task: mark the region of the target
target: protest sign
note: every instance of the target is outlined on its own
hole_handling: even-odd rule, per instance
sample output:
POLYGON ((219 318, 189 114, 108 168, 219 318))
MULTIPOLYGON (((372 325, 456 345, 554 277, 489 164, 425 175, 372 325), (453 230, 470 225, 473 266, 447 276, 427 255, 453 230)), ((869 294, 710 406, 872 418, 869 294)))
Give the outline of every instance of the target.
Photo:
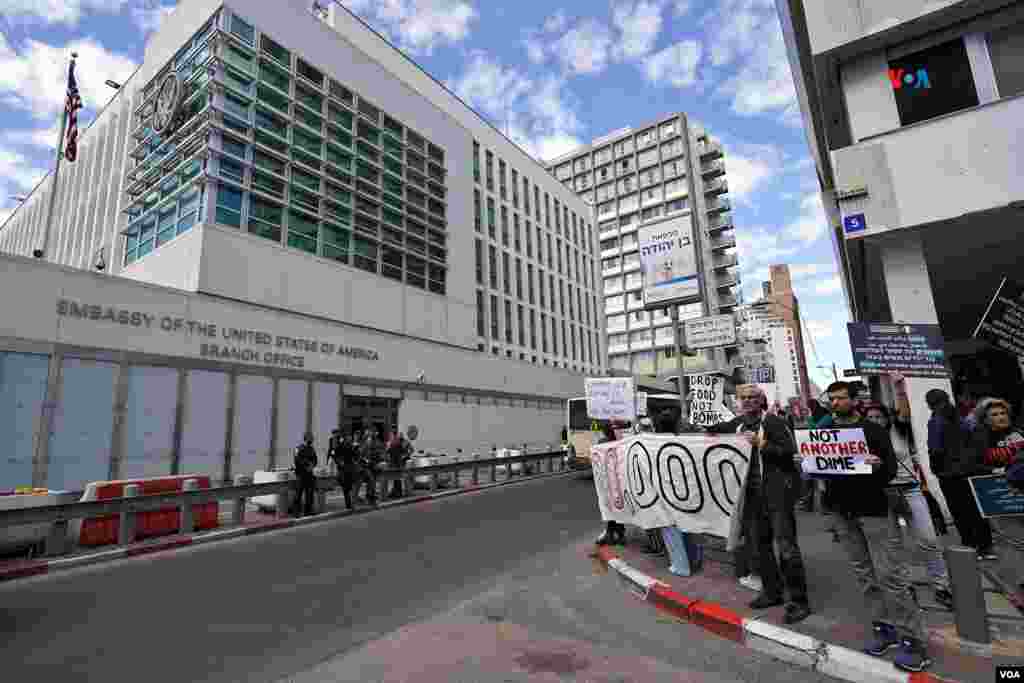
POLYGON ((859 428, 827 428, 825 429, 797 430, 795 434, 799 454, 803 457, 802 468, 805 473, 813 475, 838 475, 871 474, 872 466, 864 461, 869 452, 863 430, 859 428))
POLYGON ((999 475, 970 477, 969 480, 976 503, 982 517, 987 518, 1013 516, 1024 516, 1024 493, 1015 489, 1009 485, 1005 476, 999 475))
POLYGON ((724 379, 721 375, 709 374, 693 375, 689 379, 689 416, 692 424, 705 427, 732 419, 733 415, 724 405, 724 379))
POLYGON ((595 486, 603 520, 631 524, 647 529, 674 526, 685 532, 710 534, 730 539, 729 548, 733 547, 741 525, 743 496, 751 447, 744 438, 732 434, 715 437, 693 435, 673 436, 643 434, 619 441, 593 446, 591 451, 595 486))
POLYGON ((587 411, 589 417, 600 420, 606 420, 615 418, 632 421, 636 419, 636 407, 633 378, 629 377, 620 378, 589 378, 585 379, 587 411))
POLYGON ((1001 349, 1019 358, 1024 357, 1024 287, 1003 278, 987 309, 974 333, 974 337, 981 337, 1001 349))

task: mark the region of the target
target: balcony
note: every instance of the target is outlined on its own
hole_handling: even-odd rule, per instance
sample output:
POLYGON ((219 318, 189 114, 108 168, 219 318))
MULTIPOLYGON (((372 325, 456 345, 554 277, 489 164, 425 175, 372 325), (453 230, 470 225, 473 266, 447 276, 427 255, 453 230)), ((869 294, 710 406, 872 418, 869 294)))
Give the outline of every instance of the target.
POLYGON ((717 198, 707 203, 707 212, 710 214, 719 214, 731 210, 731 202, 727 199, 717 198))
POLYGON ((704 192, 706 196, 710 196, 719 195, 728 192, 728 186, 725 178, 716 178, 708 182, 706 182, 704 186, 704 192))
POLYGON ((720 313, 727 313, 732 311, 738 305, 738 301, 735 295, 731 294, 720 294, 718 301, 720 313))
POLYGON ((624 243, 621 247, 621 251, 623 254, 627 254, 631 252, 635 252, 639 250, 639 245, 638 241, 634 240, 627 244, 624 243))
POLYGON ((721 251, 725 249, 733 249, 736 245, 736 238, 731 235, 733 234, 726 234, 726 236, 713 237, 711 240, 711 247, 712 251, 721 251))
POLYGON ((620 247, 614 247, 602 250, 600 254, 601 258, 609 258, 614 257, 620 255, 620 247))
POLYGON ((642 265, 638 254, 632 254, 632 255, 625 257, 623 262, 622 269, 623 272, 631 272, 640 269, 642 265))
POLYGON ((708 221, 708 232, 713 235, 717 232, 734 229, 733 220, 731 216, 723 215, 718 215, 708 221))
POLYGON ((733 271, 729 271, 721 272, 716 270, 715 284, 718 290, 727 290, 739 284, 740 280, 738 274, 733 271))
POLYGON ((617 226, 616 227, 605 230, 599 233, 599 241, 603 241, 607 239, 616 238, 619 236, 619 230, 617 226))
POLYGON ((603 267, 601 272, 603 276, 620 274, 622 271, 622 265, 615 265, 610 267, 603 267))
POLYGON ((725 173, 725 166, 724 161, 720 159, 716 159, 702 165, 702 175, 706 178, 712 178, 720 176, 725 173))
POLYGON ((608 335, 619 333, 623 333, 627 331, 626 323, 624 317, 620 324, 610 325, 605 329, 608 335))
POLYGON ((734 254, 713 254, 712 259, 712 265, 715 270, 722 270, 737 266, 738 262, 737 255, 733 253, 734 254))
POLYGON ((706 158, 716 159, 722 157, 722 147, 720 141, 714 140, 710 140, 699 146, 699 154, 702 159, 708 159, 706 158))
POLYGON ((608 345, 607 350, 608 354, 629 354, 629 348, 628 344, 617 344, 615 345, 608 345))

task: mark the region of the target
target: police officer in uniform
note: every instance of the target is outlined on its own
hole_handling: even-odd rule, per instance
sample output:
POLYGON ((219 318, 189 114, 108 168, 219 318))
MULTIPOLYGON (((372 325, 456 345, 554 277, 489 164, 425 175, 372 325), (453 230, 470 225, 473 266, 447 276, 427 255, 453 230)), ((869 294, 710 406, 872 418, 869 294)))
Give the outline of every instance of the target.
POLYGON ((295 506, 295 511, 303 511, 302 514, 311 515, 314 511, 314 499, 316 488, 314 469, 318 461, 316 452, 313 446, 313 434, 308 432, 304 436, 304 442, 297 448, 294 460, 294 468, 297 480, 297 498, 295 506), (303 508, 303 497, 305 504, 303 508))

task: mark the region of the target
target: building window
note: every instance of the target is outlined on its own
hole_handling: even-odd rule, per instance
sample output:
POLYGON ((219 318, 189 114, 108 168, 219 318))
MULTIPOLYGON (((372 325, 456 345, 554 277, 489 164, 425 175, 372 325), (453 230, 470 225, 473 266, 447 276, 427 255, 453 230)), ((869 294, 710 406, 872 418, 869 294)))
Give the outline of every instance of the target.
POLYGON ((536 316, 535 311, 531 309, 529 312, 530 332, 530 342, 532 350, 536 351, 537 347, 536 334, 536 316))
POLYGON ((521 304, 517 306, 518 336, 520 346, 526 346, 525 337, 524 309, 521 304))
POLYGON ((907 125, 978 105, 979 100, 963 37, 953 40, 889 61, 889 78, 896 102, 901 124, 907 125))
POLYGON ((541 335, 542 349, 541 349, 543 353, 548 353, 547 317, 545 313, 540 313, 540 319, 541 335))
POLYGON ((510 261, 508 253, 502 252, 503 272, 503 277, 504 291, 506 295, 511 295, 510 274, 510 261))
POLYGON ((496 235, 496 226, 495 207, 494 200, 488 196, 487 203, 487 208, 488 230, 489 235, 493 240, 496 235))
POLYGON ((520 301, 523 300, 522 270, 522 262, 520 258, 516 258, 516 283, 517 297, 520 301))
POLYGON ((477 284, 484 284, 483 259, 483 245, 480 240, 476 240, 475 243, 476 271, 477 284))
POLYGON ((498 275, 497 264, 497 256, 496 247, 492 245, 488 245, 489 285, 493 289, 498 289, 497 273, 498 275))
POLYGON ((241 223, 242 191, 230 186, 221 184, 217 190, 216 213, 215 219, 217 223, 228 225, 234 227, 241 227, 241 223))
POLYGON ((506 169, 506 165, 503 160, 499 160, 499 194, 501 199, 506 201, 507 197, 506 169))
POLYGON ((497 296, 491 294, 490 299, 491 317, 490 321, 491 329, 491 338, 496 341, 500 339, 499 334, 499 312, 497 296))
POLYGON ((508 215, 508 211, 506 207, 502 205, 501 210, 501 225, 502 245, 507 247, 509 244, 509 234, 508 215))
POLYGON ((527 264, 527 274, 528 296, 528 300, 531 305, 535 303, 534 287, 533 278, 533 264, 527 264))
POLYGON ((521 232, 520 227, 519 216, 518 212, 513 214, 514 242, 514 248, 517 253, 521 251, 521 232))
POLYGON ((1010 26, 995 31, 988 35, 989 51, 999 96, 1005 98, 1024 92, 1024 22, 1019 22, 1010 26))
POLYGON ((474 190, 474 226, 477 233, 482 233, 482 206, 480 192, 479 190, 474 190))
POLYGON ((511 344, 513 343, 512 312, 512 303, 508 300, 504 300, 505 312, 505 337, 506 343, 511 344))
POLYGON ((493 192, 494 188, 494 171, 493 162, 494 158, 492 152, 488 150, 486 153, 486 165, 485 169, 486 177, 486 189, 493 192))
POLYGON ((478 185, 480 182, 480 146, 478 142, 474 141, 473 146, 473 166, 474 180, 478 185))
POLYGON ((526 254, 528 258, 533 258, 532 239, 532 227, 530 222, 526 220, 525 227, 526 249, 526 254))
POLYGON ((541 308, 545 308, 545 296, 544 279, 544 275, 542 270, 538 269, 538 277, 539 299, 539 304, 541 308))

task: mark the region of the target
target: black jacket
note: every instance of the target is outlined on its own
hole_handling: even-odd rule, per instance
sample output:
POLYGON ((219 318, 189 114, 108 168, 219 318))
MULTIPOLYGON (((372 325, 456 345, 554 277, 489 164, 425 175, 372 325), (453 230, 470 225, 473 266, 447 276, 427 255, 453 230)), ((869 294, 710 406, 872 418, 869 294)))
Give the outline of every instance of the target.
MULTIPOLYGON (((777 416, 766 414, 762 419, 767 444, 751 456, 751 466, 763 467, 763 476, 760 472, 748 474, 748 482, 759 482, 757 490, 768 505, 794 505, 799 488, 797 487, 798 473, 793 457, 797 451, 793 435, 785 421, 777 416)), ((708 427, 707 432, 721 434, 735 434, 744 421, 742 417, 737 417, 731 420, 708 427)), ((748 489, 753 496, 754 489, 748 489)))
POLYGON ((312 478, 314 475, 314 469, 317 464, 318 460, 315 449, 310 445, 304 443, 297 448, 294 463, 295 472, 298 477, 305 478, 312 478))
POLYGON ((897 473, 898 461, 893 448, 889 432, 876 424, 862 420, 856 423, 843 425, 831 423, 818 426, 822 428, 829 427, 839 428, 859 428, 863 430, 869 453, 880 457, 883 463, 869 475, 824 475, 820 477, 829 481, 832 496, 839 513, 848 516, 872 516, 886 514, 885 489, 897 473))

